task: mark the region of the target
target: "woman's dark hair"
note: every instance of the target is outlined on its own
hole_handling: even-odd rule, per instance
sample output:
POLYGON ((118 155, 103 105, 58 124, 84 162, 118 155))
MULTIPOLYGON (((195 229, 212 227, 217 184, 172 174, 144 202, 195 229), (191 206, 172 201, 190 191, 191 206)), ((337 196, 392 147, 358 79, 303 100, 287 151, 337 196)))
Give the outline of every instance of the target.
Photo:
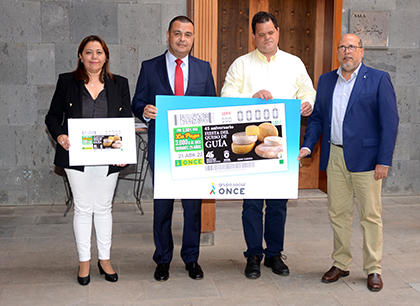
POLYGON ((104 83, 105 76, 113 80, 114 78, 113 74, 109 70, 109 50, 104 40, 100 37, 96 35, 91 35, 84 38, 80 44, 78 50, 78 64, 77 68, 72 72, 76 80, 85 81, 83 82, 88 83, 90 79, 89 75, 84 65, 79 56, 81 55, 87 43, 91 42, 96 41, 100 43, 105 53, 106 57, 104 65, 103 65, 99 80, 104 83))

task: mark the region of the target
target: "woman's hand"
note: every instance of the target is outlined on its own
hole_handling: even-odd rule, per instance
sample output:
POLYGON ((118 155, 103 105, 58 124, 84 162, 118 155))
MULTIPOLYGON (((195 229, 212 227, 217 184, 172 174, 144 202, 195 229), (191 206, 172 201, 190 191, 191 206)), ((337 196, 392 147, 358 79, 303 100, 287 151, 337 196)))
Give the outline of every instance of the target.
POLYGON ((64 149, 68 151, 70 147, 70 142, 68 136, 66 134, 62 134, 57 137, 57 143, 61 145, 64 149))

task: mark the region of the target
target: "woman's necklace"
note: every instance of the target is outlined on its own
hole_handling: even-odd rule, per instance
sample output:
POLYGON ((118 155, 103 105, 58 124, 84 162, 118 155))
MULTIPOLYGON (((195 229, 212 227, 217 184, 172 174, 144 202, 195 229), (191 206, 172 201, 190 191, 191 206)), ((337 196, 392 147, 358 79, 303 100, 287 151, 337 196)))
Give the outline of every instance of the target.
POLYGON ((87 84, 93 87, 95 86, 95 82, 96 82, 98 81, 93 81, 89 84, 87 84))

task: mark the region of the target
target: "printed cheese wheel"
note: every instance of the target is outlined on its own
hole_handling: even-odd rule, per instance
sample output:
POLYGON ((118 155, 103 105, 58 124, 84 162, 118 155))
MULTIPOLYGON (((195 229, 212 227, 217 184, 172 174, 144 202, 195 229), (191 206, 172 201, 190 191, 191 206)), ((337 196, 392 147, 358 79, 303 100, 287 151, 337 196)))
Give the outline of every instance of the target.
POLYGON ((282 145, 282 138, 277 136, 268 136, 264 138, 264 144, 265 144, 269 146, 277 146, 282 145))
POLYGON ((259 131, 259 127, 255 125, 250 125, 246 127, 246 135, 257 135, 258 137, 259 131))
POLYGON ((278 136, 278 131, 276 127, 273 124, 269 123, 263 123, 259 125, 259 131, 258 140, 261 142, 263 142, 265 137, 270 136, 278 136))
POLYGON ((245 145, 243 145, 232 143, 232 152, 236 154, 246 154, 250 152, 253 148, 255 144, 255 141, 254 143, 245 145))
POLYGON ((239 145, 247 145, 256 143, 257 137, 256 135, 249 135, 251 136, 246 135, 246 132, 237 132, 239 133, 234 133, 232 136, 232 142, 239 145))
POLYGON ((279 158, 279 153, 283 151, 283 149, 282 145, 276 146, 269 146, 263 143, 260 143, 255 149, 256 154, 264 158, 279 158))

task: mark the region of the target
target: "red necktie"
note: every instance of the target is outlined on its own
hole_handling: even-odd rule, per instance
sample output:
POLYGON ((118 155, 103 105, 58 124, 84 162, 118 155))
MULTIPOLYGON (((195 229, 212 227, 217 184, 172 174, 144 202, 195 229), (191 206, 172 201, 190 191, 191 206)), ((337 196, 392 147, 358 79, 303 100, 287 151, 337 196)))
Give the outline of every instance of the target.
POLYGON ((174 84, 175 90, 175 95, 179 96, 183 96, 184 94, 184 85, 183 72, 181 68, 182 60, 180 59, 176 59, 175 61, 177 64, 175 71, 175 80, 174 84))

